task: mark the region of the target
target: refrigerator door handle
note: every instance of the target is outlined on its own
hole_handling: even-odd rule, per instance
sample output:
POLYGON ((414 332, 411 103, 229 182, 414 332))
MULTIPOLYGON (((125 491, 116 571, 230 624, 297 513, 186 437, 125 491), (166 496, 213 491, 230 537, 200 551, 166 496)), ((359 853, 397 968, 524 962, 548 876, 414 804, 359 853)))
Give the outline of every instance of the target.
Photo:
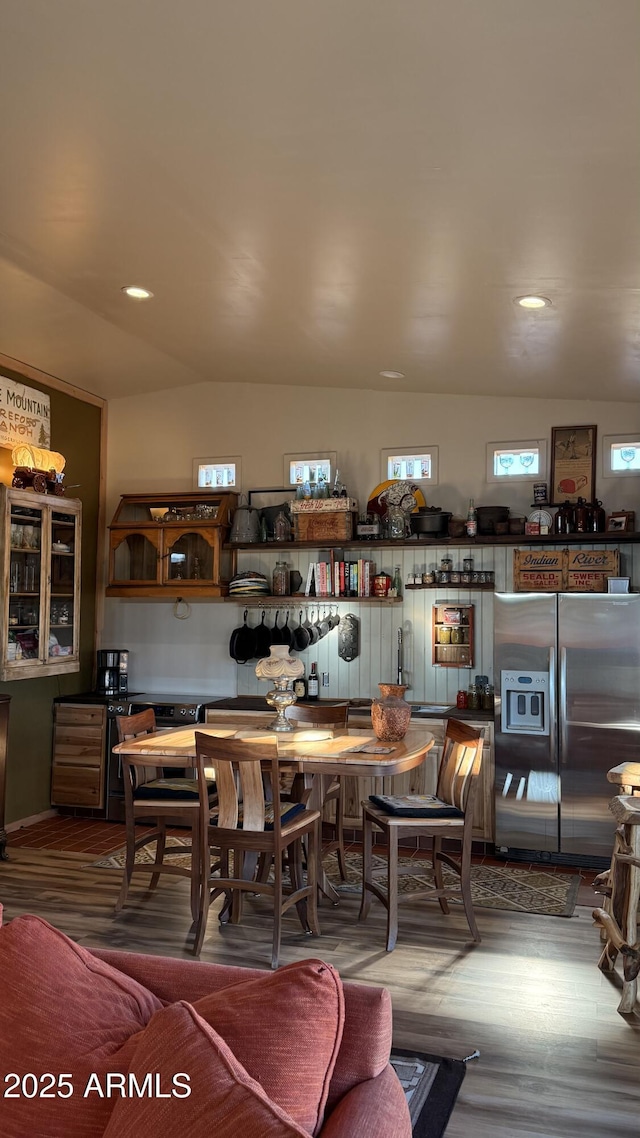
POLYGON ((557 762, 557 705, 556 682, 556 655, 555 646, 551 645, 549 649, 549 689, 548 694, 549 704, 548 708, 549 728, 549 753, 553 761, 557 762))
POLYGON ((559 768, 565 760, 567 749, 567 656, 566 647, 561 647, 560 652, 559 675, 559 693, 560 749, 558 757, 559 761, 559 768))

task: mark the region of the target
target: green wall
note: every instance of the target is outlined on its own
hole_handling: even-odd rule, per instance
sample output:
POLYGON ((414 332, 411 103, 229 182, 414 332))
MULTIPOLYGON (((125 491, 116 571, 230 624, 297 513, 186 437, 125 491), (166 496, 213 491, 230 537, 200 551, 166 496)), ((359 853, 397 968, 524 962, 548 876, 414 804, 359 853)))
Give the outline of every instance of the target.
POLYGON ((7 781, 6 823, 42 812, 50 807, 50 793, 52 738, 52 704, 55 696, 88 690, 92 687, 96 592, 96 568, 99 500, 101 409, 4 367, 0 367, 1 373, 16 381, 46 392, 51 398, 51 449, 61 452, 66 457, 65 480, 68 497, 78 497, 82 502, 82 587, 80 641, 80 672, 40 679, 0 682, 0 692, 11 695, 7 781))

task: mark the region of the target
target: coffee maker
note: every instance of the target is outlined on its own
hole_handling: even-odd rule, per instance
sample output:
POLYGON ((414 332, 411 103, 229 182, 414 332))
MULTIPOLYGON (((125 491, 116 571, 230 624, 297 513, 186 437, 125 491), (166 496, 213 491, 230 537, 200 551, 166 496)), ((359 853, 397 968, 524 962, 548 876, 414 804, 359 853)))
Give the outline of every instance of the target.
POLYGON ((98 650, 97 655, 97 667, 96 690, 100 694, 108 696, 115 696, 127 694, 128 690, 128 650, 116 649, 109 650, 98 650))

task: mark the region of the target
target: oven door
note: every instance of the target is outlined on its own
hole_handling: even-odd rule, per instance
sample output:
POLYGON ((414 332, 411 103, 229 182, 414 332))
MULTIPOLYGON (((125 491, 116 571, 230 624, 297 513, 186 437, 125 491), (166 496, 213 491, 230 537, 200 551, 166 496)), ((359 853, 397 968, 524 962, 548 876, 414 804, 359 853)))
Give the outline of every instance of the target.
POLYGON ((106 736, 106 769, 107 773, 106 782, 106 820, 121 822, 125 821, 124 781, 122 774, 122 763, 120 755, 114 754, 112 749, 118 742, 118 736, 115 718, 108 718, 106 736))

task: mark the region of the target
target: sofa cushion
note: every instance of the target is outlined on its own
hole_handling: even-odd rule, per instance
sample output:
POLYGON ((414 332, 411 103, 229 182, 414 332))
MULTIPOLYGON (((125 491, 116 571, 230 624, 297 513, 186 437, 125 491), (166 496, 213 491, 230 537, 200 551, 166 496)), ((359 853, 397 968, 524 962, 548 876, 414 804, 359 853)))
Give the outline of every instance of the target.
POLYGON ((2 1138, 46 1134, 48 1138, 96 1138, 103 1133, 114 1102, 91 1092, 85 1099, 84 1091, 91 1072, 126 1071, 137 1043, 132 1039, 164 1004, 139 983, 94 956, 37 916, 21 916, 0 928, 0 976, 2 980, 2 997, 0 1001, 0 1065, 3 1075, 14 1072, 18 1075, 69 1074, 74 1093, 69 1097, 4 1098, 2 1104, 2 1138))
POLYGON ((269 1099, 262 1087, 250 1077, 223 1039, 185 1002, 179 1002, 157 1013, 139 1036, 124 1088, 127 1096, 117 1098, 104 1138, 142 1138, 153 1135, 176 1134, 183 1138, 306 1138, 306 1132, 269 1099), (136 1087, 145 1088, 145 1078, 151 1071, 155 1077, 149 1087, 152 1097, 138 1097, 136 1087), (185 1098, 185 1093, 188 1086, 191 1093, 185 1098), (157 1097, 159 1092, 169 1097, 157 1097))
POLYGON ((309 1133, 317 1134, 322 1124, 330 1083, 342 1037, 344 1022, 344 999, 340 977, 334 968, 318 960, 308 960, 292 964, 258 978, 238 983, 207 995, 193 1004, 195 1011, 220 1034, 250 1075, 260 1083, 269 1097, 309 1133))

